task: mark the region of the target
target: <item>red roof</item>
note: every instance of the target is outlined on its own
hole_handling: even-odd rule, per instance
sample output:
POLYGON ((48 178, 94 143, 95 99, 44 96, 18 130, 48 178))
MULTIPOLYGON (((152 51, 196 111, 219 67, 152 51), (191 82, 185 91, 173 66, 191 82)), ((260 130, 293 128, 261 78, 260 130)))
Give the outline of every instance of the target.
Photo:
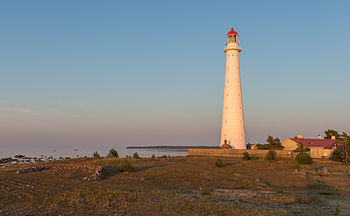
POLYGON ((221 148, 219 149, 232 149, 232 148, 229 144, 225 143, 219 147, 221 148))
POLYGON ((334 147, 340 146, 338 145, 336 140, 320 139, 305 139, 289 138, 292 140, 298 143, 300 143, 304 145, 306 147, 322 147, 326 149, 332 149, 334 147))
POLYGON ((237 35, 239 34, 235 31, 233 30, 235 29, 231 28, 231 32, 230 30, 227 35, 233 35, 231 34, 235 35, 237 35))

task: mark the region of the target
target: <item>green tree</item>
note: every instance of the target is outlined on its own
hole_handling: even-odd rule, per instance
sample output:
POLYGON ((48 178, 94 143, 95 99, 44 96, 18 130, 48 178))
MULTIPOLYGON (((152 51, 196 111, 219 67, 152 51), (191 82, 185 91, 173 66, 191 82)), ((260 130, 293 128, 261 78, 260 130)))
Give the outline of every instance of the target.
POLYGON ((273 149, 284 148, 281 144, 281 142, 279 138, 277 137, 275 138, 271 136, 268 136, 266 140, 267 144, 263 145, 261 144, 257 144, 256 147, 258 150, 266 150, 273 149))
POLYGON ((312 164, 313 162, 313 161, 310 155, 306 153, 300 153, 298 154, 297 154, 296 158, 295 158, 298 163, 301 164, 312 164))
POLYGON ((97 151, 95 152, 94 152, 92 157, 96 159, 100 159, 101 158, 99 153, 97 151))
POLYGON ((334 161, 338 162, 342 162, 345 161, 346 153, 345 155, 345 150, 342 148, 339 148, 335 149, 332 153, 331 159, 334 161))
POLYGON ((270 149, 270 145, 268 144, 257 144, 256 147, 256 149, 261 150, 266 150, 270 149))
POLYGON ((313 161, 311 157, 308 153, 310 150, 310 148, 306 147, 304 147, 300 142, 299 144, 298 142, 297 147, 293 152, 297 153, 295 160, 300 164, 312 164, 313 161))
POLYGON ((135 159, 139 159, 140 157, 137 152, 135 152, 132 157, 135 159))
POLYGON ((270 145, 274 145, 275 140, 272 136, 268 136, 266 140, 266 142, 270 145))
POLYGON ((348 165, 350 162, 350 135, 346 134, 348 133, 343 132, 340 138, 340 139, 343 143, 344 145, 343 150, 345 153, 345 157, 344 159, 346 164, 348 165))
POLYGON ((270 149, 265 157, 265 160, 268 161, 274 161, 275 159, 275 153, 273 149, 270 149))
POLYGON ((341 136, 338 132, 338 131, 331 129, 327 129, 329 130, 325 131, 325 134, 324 139, 329 139, 329 140, 333 137, 331 136, 335 136, 336 141, 337 140, 340 140, 340 136, 341 136))
POLYGON ((298 147, 294 150, 292 151, 298 154, 301 153, 305 153, 310 152, 310 148, 306 147, 303 147, 305 146, 301 143, 298 143, 297 146, 298 147))
POLYGON ((114 149, 113 148, 109 151, 109 155, 108 153, 107 158, 119 158, 118 152, 114 149))

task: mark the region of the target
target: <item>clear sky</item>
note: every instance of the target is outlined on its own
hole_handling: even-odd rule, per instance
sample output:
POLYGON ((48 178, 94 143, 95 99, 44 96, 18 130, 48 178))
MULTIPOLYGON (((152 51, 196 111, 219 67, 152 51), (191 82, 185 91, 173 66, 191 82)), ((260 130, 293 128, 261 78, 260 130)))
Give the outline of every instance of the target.
POLYGON ((0 1, 0 146, 11 145, 38 147, 43 145, 82 146, 114 145, 118 146, 133 145, 219 145, 225 68, 224 37, 232 26, 239 33, 241 45, 240 62, 247 137, 249 143, 264 142, 267 136, 292 137, 301 132, 305 137, 315 137, 329 128, 350 132, 350 54, 350 5, 349 1, 158 1, 95 1, 90 0, 30 1, 12 1, 0 1))

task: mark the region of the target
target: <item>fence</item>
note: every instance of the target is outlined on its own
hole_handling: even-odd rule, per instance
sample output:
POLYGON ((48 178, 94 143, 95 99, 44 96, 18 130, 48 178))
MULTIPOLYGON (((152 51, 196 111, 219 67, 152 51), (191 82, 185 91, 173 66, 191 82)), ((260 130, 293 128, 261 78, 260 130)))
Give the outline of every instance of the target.
MULTIPOLYGON (((188 149, 188 155, 191 156, 198 156, 219 157, 242 157, 244 152, 248 152, 250 156, 251 155, 254 155, 258 157, 262 158, 266 156, 268 152, 268 150, 254 150, 234 149, 188 149)), ((281 150, 275 150, 276 156, 277 157, 293 157, 293 152, 289 151, 281 150)))

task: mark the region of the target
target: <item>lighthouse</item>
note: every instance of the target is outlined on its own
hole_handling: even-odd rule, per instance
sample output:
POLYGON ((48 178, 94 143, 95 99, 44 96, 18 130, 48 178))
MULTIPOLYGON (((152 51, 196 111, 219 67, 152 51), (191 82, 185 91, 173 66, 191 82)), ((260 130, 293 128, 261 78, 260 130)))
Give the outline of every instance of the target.
POLYGON ((246 149, 246 142, 244 126, 243 107, 242 101, 241 86, 240 74, 239 61, 239 53, 241 49, 238 38, 238 33, 231 28, 226 37, 226 46, 224 50, 226 54, 226 64, 224 96, 223 107, 222 120, 221 137, 220 146, 226 144, 230 145, 233 149, 246 149))

